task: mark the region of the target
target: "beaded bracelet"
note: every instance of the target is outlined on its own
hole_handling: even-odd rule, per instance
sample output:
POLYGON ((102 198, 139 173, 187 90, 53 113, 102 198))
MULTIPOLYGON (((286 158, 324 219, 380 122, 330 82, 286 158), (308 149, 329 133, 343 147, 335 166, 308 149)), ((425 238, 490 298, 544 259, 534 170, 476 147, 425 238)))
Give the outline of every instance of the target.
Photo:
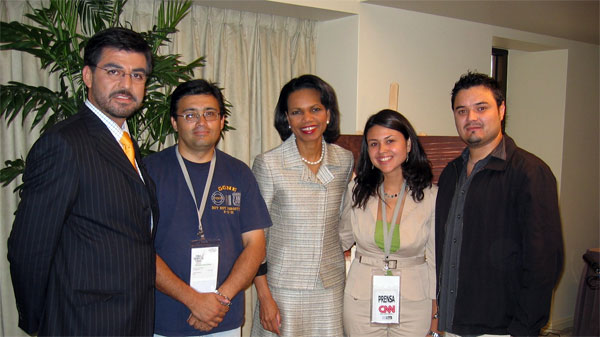
POLYGON ((231 299, 227 296, 223 294, 218 290, 215 290, 214 293, 218 295, 223 297, 228 300, 228 303, 221 303, 229 307, 230 305, 231 307, 231 299))

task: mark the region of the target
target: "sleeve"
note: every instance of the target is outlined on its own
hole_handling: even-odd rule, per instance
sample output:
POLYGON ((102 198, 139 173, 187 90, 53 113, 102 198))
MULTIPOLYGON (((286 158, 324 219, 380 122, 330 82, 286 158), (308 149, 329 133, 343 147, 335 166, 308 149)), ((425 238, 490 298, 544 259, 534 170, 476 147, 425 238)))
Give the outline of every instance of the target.
POLYGON ((244 163, 244 167, 242 180, 246 182, 245 189, 242 193, 244 199, 244 203, 241 211, 242 229, 242 233, 258 229, 266 229, 272 225, 271 219, 265 203, 261 195, 260 190, 254 175, 244 163))
POLYGON ((76 166, 71 149, 58 134, 47 134, 38 140, 28 155, 23 181, 23 188, 19 205, 8 242, 8 257, 19 317, 19 327, 29 333, 37 332, 45 303, 48 281, 53 258, 60 240, 62 229, 76 196, 78 185, 76 166))
POLYGON ((437 193, 437 188, 430 191, 432 199, 428 205, 430 205, 430 214, 427 225, 429 229, 429 236, 427 239, 425 250, 426 260, 428 268, 429 280, 429 296, 432 300, 436 299, 436 288, 437 284, 436 279, 436 273, 435 234, 435 208, 437 193))
POLYGON ((343 251, 350 249, 354 245, 355 241, 352 228, 352 223, 354 214, 352 206, 352 192, 354 185, 354 181, 350 181, 346 190, 342 205, 342 210, 339 228, 339 235, 342 246, 343 251))
MULTIPOLYGON (((252 171, 255 177, 263 199, 266 205, 269 215, 271 212, 272 202, 274 195, 274 189, 273 178, 269 167, 264 159, 264 155, 260 154, 255 158, 252 169, 252 171)), ((268 243, 269 233, 269 229, 265 227, 265 235, 268 243)))
POLYGON ((521 188, 516 198, 516 206, 518 210, 519 227, 522 234, 522 266, 516 306, 512 320, 507 331, 514 336, 537 336, 540 330, 548 320, 553 289, 557 282, 563 266, 563 244, 558 203, 556 180, 550 170, 545 164, 541 163, 527 173, 521 184, 521 188))

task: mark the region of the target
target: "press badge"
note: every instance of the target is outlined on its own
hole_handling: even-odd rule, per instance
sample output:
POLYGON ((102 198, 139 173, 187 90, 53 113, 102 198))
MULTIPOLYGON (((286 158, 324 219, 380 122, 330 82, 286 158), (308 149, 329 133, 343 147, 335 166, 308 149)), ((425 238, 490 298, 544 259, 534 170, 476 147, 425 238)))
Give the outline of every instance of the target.
POLYGON ((371 323, 384 324, 399 324, 400 302, 400 275, 383 275, 387 273, 380 270, 374 270, 372 277, 372 294, 371 323))
POLYGON ((197 291, 203 293, 212 292, 217 289, 217 284, 219 257, 220 240, 197 240, 192 242, 191 249, 190 286, 197 291))

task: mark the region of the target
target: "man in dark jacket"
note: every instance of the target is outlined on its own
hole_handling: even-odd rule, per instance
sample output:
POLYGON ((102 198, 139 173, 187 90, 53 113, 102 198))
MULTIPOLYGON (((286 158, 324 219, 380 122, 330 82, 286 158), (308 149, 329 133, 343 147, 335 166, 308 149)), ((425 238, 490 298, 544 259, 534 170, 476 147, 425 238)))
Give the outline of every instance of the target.
POLYGON ((154 293, 156 264, 153 240, 159 213, 154 183, 144 167, 138 146, 131 138, 126 120, 141 107, 148 75, 152 72, 152 50, 141 34, 128 29, 115 27, 98 32, 86 43, 81 77, 88 90, 87 100, 82 102, 78 113, 47 130, 33 146, 27 157, 21 199, 8 242, 8 257, 19 318, 19 325, 26 333, 42 336, 152 336, 154 325, 154 293))
POLYGON ((537 336, 548 320, 553 289, 559 278, 563 264, 563 249, 556 180, 550 169, 541 159, 516 146, 512 138, 504 133, 505 104, 503 95, 496 81, 485 74, 469 73, 462 76, 452 90, 452 105, 457 131, 467 146, 462 155, 449 163, 440 176, 436 208, 436 246, 439 315, 439 329, 446 331, 447 335, 492 335, 537 336))

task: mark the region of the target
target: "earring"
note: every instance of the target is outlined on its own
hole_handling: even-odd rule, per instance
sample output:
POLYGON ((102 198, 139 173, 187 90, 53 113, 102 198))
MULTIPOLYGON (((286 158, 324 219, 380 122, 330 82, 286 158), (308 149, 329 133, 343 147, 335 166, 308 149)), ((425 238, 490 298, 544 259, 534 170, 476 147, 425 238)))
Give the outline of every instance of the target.
POLYGON ((288 129, 291 129, 291 125, 288 125, 288 129))
POLYGON ((326 124, 329 124, 329 120, 328 121, 327 119, 326 124))
POLYGON ((405 163, 408 163, 409 159, 409 158, 408 154, 407 157, 405 161, 405 163))

